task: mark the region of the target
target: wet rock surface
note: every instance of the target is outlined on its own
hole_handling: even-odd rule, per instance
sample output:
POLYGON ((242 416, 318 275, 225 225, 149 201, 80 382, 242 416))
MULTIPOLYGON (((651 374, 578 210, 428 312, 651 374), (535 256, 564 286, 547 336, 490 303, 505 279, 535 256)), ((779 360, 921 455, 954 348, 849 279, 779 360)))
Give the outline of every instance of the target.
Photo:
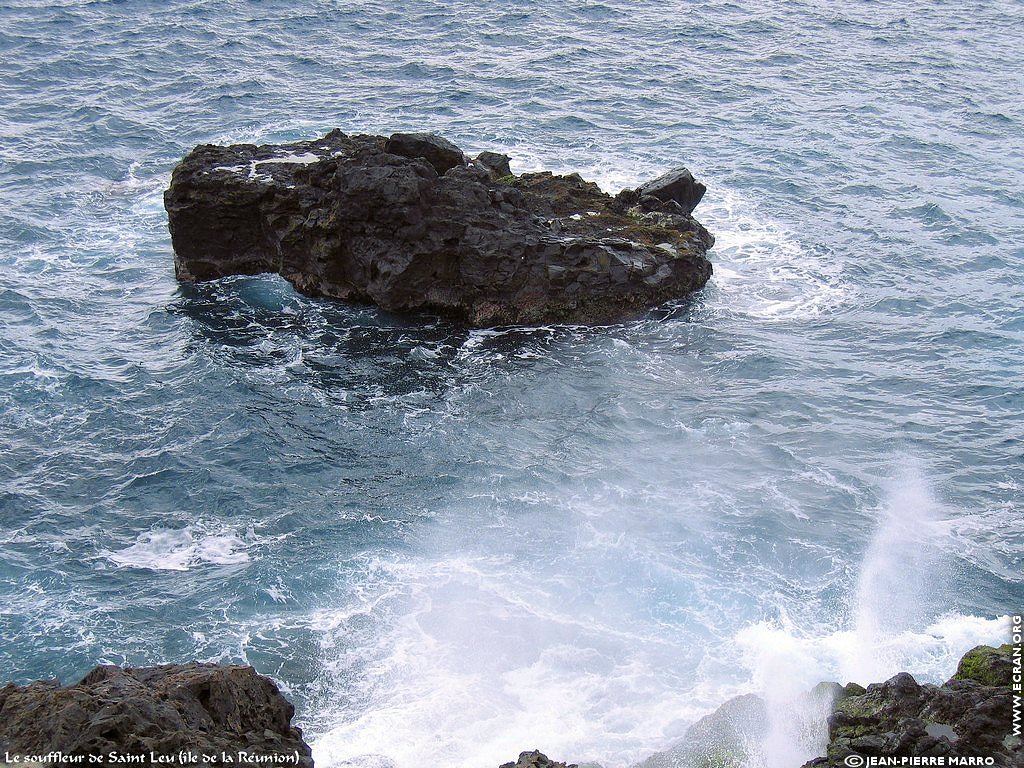
POLYGON ((195 755, 184 764, 221 763, 222 752, 237 759, 239 752, 262 757, 275 756, 288 759, 264 764, 312 767, 311 753, 299 729, 290 724, 295 708, 282 696, 274 682, 245 666, 223 666, 196 663, 143 668, 97 667, 75 685, 61 686, 55 682, 37 682, 24 686, 9 684, 0 689, 0 753, 33 757, 59 751, 66 755, 155 755, 172 757, 179 766, 183 752, 195 755))
POLYGON ((165 198, 178 278, 188 282, 238 274, 279 273, 302 293, 376 305, 395 312, 425 311, 453 316, 475 326, 553 322, 614 322, 702 288, 712 273, 706 254, 714 239, 690 214, 705 189, 681 168, 644 187, 611 196, 578 175, 511 174, 507 156, 486 152, 469 161, 452 142, 429 134, 397 134, 389 138, 332 132, 318 140, 280 145, 199 146, 175 168, 165 198))
POLYGON ((826 755, 805 765, 841 766, 849 755, 891 758, 955 757, 960 758, 992 758, 994 765, 1024 767, 1024 748, 1019 737, 1012 735, 1011 647, 992 648, 982 646, 969 652, 961 662, 956 676, 942 685, 920 684, 909 674, 901 673, 884 682, 866 687, 847 686, 847 694, 839 699, 829 721, 829 739, 826 755))
POLYGON ((517 761, 502 764, 499 768, 577 768, 576 764, 568 764, 552 760, 538 750, 521 752, 517 761))

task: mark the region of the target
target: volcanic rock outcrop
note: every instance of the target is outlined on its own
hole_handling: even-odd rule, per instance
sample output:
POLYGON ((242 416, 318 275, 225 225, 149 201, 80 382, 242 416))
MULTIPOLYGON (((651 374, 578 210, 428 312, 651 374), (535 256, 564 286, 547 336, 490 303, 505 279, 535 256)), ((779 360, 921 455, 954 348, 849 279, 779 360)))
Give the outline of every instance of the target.
POLYGON ((706 189, 681 167, 635 190, 625 190, 613 197, 577 174, 511 173, 508 156, 486 151, 470 161, 453 143, 432 134, 346 135, 336 130, 317 140, 280 145, 197 146, 175 169, 165 199, 178 279, 198 282, 236 274, 279 273, 304 294, 374 304, 395 312, 425 311, 449 315, 476 326, 554 322, 613 322, 703 287, 712 273, 706 253, 715 240, 691 215, 706 189))
POLYGON ((961 765, 968 758, 992 760, 981 764, 1024 768, 1024 742, 1013 732, 1013 648, 1004 644, 999 649, 979 645, 963 657, 953 678, 942 685, 920 684, 908 673, 900 673, 883 683, 871 684, 866 690, 849 684, 829 720, 829 739, 826 756, 810 762, 805 767, 850 765, 845 759, 851 755, 875 758, 946 758, 958 758, 961 765))
POLYGON ((787 738, 798 738, 801 747, 819 748, 825 754, 806 763, 802 768, 838 768, 867 764, 869 758, 881 760, 878 765, 936 765, 940 764, 979 765, 1024 768, 1024 744, 1013 733, 1013 662, 1011 645, 995 648, 980 646, 965 654, 954 677, 942 685, 918 684, 909 673, 901 673, 884 682, 865 687, 855 684, 820 683, 791 706, 772 712, 768 703, 753 693, 733 698, 689 728, 683 740, 664 752, 652 756, 635 768, 739 768, 758 763, 779 743, 771 741, 772 726, 783 726, 787 738))
POLYGON ((167 757, 173 764, 220 764, 225 753, 237 764, 241 751, 264 764, 313 768, 311 753, 299 729, 290 724, 295 710, 270 679, 257 674, 251 667, 191 663, 143 668, 97 667, 76 684, 62 687, 56 682, 36 682, 22 687, 9 683, 0 689, 0 753, 30 759, 59 752, 65 756, 102 756, 105 763, 119 761, 110 755, 130 758, 124 762, 149 764, 152 755, 167 757))
POLYGON ((521 752, 517 761, 502 764, 499 768, 578 768, 577 764, 568 764, 552 760, 538 750, 521 752))

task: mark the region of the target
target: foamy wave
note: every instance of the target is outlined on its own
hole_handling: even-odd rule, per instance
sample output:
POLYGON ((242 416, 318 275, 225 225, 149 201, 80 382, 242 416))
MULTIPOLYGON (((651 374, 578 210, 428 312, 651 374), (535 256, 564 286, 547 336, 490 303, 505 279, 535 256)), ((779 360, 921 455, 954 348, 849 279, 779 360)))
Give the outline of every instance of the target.
POLYGON ((760 212, 754 202, 728 192, 710 192, 700 207, 699 217, 717 238, 713 252, 714 274, 712 279, 728 309, 750 315, 762 320, 784 320, 819 316, 849 301, 849 287, 842 279, 842 265, 810 252, 801 245, 797 238, 760 212))
POLYGON ((413 766, 427 760, 465 767, 495 764, 534 744, 563 757, 599 759, 607 766, 628 766, 683 731, 684 726, 709 708, 711 701, 695 702, 692 693, 666 682, 673 677, 666 660, 676 656, 677 648, 656 638, 629 635, 609 617, 607 626, 558 609, 545 581, 514 571, 501 559, 458 558, 435 562, 367 563, 373 587, 359 591, 346 606, 316 614, 312 622, 322 634, 321 646, 339 655, 328 664, 330 705, 342 699, 344 708, 325 714, 331 725, 312 743, 317 764, 330 768, 361 764, 371 759, 382 765, 413 766), (377 625, 366 637, 368 623, 377 625))
POLYGON ((121 567, 157 570, 185 571, 199 564, 222 565, 232 565, 249 561, 249 556, 245 550, 247 545, 234 533, 211 535, 196 534, 191 527, 179 530, 159 529, 140 534, 136 543, 122 550, 101 553, 111 562, 121 567))

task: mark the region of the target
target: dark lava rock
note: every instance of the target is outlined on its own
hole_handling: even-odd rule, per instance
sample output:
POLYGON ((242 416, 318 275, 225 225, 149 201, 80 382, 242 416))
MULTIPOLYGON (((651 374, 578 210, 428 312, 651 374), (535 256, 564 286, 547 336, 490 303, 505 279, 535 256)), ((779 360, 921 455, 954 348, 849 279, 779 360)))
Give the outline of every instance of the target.
POLYGON ((553 322, 612 322, 703 287, 712 272, 706 254, 714 239, 676 200, 647 195, 655 205, 640 206, 636 194, 613 198, 579 176, 542 173, 497 177, 494 158, 466 163, 459 148, 431 135, 349 136, 335 130, 319 140, 283 145, 198 146, 175 168, 165 199, 179 280, 207 280, 234 274, 279 273, 304 294, 375 304, 390 311, 428 311, 450 315, 477 326, 553 322))
POLYGON ((256 673, 251 667, 192 663, 144 668, 96 667, 79 683, 63 687, 55 682, 37 682, 24 686, 9 684, 0 689, 0 752, 21 755, 41 755, 59 751, 67 755, 146 755, 174 756, 177 765, 182 751, 195 754, 194 763, 220 763, 221 752, 235 757, 243 751, 250 755, 291 757, 290 761, 273 764, 313 767, 311 753, 299 729, 291 725, 294 709, 271 680, 256 673), (216 755, 216 760, 203 760, 204 755, 216 755))
POLYGON ((686 214, 691 214, 702 199, 706 191, 706 186, 696 180, 687 168, 678 168, 640 186, 636 191, 640 199, 649 196, 667 202, 672 201, 678 203, 686 214))
POLYGON ((554 761, 549 758, 538 750, 521 752, 517 762, 509 762, 501 765, 500 768, 577 768, 576 764, 568 764, 554 761))
POLYGON ((829 720, 829 740, 825 760, 812 761, 814 765, 841 766, 848 755, 894 758, 952 757, 961 758, 992 758, 997 766, 1024 766, 1024 747, 1020 738, 1011 734, 1013 692, 1009 686, 1008 666, 1011 662, 1011 647, 991 648, 982 646, 969 652, 960 663, 957 676, 940 686, 919 684, 908 673, 900 673, 884 683, 870 685, 867 689, 847 685, 848 695, 840 700, 829 720))
POLYGON ((453 168, 466 164, 463 152, 455 144, 435 134, 417 133, 395 133, 385 143, 384 148, 386 152, 408 158, 421 158, 426 160, 440 176, 453 168))
POLYGON ((486 151, 481 153, 474 159, 474 163, 488 169, 490 176, 494 179, 501 179, 512 175, 509 156, 494 152, 486 151))

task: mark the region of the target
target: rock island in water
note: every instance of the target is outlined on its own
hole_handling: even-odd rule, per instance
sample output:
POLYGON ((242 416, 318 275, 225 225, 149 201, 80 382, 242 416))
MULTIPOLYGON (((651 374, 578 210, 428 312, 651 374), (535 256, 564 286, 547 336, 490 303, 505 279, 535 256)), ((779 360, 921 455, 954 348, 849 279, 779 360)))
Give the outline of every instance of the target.
POLYGON ((239 274, 278 273, 304 294, 375 304, 390 312, 427 311, 449 315, 476 326, 554 322, 609 322, 703 288, 713 271, 706 255, 715 238, 691 215, 706 189, 683 167, 639 187, 611 196, 576 174, 531 173, 512 175, 507 156, 485 151, 470 161, 457 146, 433 134, 347 135, 336 129, 318 140, 279 145, 198 146, 175 168, 165 198, 178 278, 188 282, 239 274))

